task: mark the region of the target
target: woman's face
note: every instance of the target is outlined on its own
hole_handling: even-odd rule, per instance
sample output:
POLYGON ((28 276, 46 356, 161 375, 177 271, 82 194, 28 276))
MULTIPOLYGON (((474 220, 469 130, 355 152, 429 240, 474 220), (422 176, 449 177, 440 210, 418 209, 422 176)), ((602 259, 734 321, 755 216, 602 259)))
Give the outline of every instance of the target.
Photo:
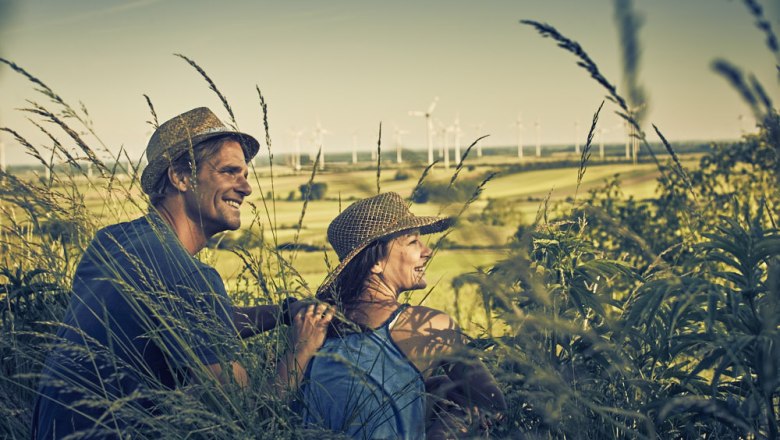
POLYGON ((392 240, 387 244, 388 248, 387 256, 376 263, 372 268, 372 273, 377 274, 386 285, 397 293, 412 290, 425 288, 427 284, 424 278, 425 267, 431 255, 431 249, 424 243, 418 230, 414 230, 392 240))

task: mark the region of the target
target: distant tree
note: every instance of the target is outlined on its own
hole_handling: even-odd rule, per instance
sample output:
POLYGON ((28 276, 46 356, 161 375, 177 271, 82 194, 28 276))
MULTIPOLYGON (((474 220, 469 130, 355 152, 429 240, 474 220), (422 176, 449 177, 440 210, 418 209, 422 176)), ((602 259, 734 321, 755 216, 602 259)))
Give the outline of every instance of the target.
POLYGON ((315 183, 311 183, 311 185, 305 184, 299 186, 300 193, 303 200, 323 200, 327 191, 327 184, 322 182, 317 182, 315 183))

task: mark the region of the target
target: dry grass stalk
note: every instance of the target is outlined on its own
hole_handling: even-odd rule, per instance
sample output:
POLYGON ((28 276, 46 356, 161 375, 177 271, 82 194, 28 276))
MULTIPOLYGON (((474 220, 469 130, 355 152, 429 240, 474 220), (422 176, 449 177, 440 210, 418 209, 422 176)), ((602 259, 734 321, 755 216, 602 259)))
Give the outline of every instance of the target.
POLYGON ((586 142, 581 152, 580 163, 577 178, 577 185, 576 185, 574 198, 576 201, 577 194, 584 176, 591 153, 592 143, 600 113, 604 104, 603 100, 594 114, 592 121, 587 137, 586 142))
POLYGON ((777 37, 772 28, 771 24, 764 15, 763 9, 759 3, 755 0, 743 0, 743 2, 756 20, 756 27, 764 33, 766 38, 766 45, 775 56, 777 64, 778 74, 780 80, 780 48, 777 37))
POLYGON ((377 194, 381 193, 380 179, 381 173, 381 149, 382 127, 381 121, 379 124, 379 128, 377 142, 377 167, 376 182, 377 194))
POLYGON ((428 165, 423 171, 417 183, 411 192, 409 205, 411 206, 413 200, 418 191, 422 188, 422 185, 428 175, 430 171, 440 160, 436 160, 428 165))
POLYGON ((271 228, 274 244, 278 246, 277 224, 274 181, 272 145, 268 119, 268 108, 261 90, 256 85, 256 89, 260 103, 262 115, 263 126, 265 134, 265 139, 268 151, 269 159, 271 194, 271 199, 272 209, 269 210, 262 186, 256 173, 255 174, 255 179, 260 191, 260 196, 271 228), (273 221, 271 218, 271 210, 273 213, 273 221))
POLYGON ((695 199, 696 195, 692 185, 689 177, 681 163, 678 156, 675 151, 667 140, 654 123, 652 125, 653 127, 657 135, 658 135, 667 151, 672 158, 675 165, 675 170, 683 181, 685 182, 689 190, 695 199))
POLYGON ((451 188, 455 182, 472 148, 478 144, 480 140, 489 137, 489 135, 483 135, 471 143, 468 148, 464 151, 449 183, 449 188, 451 188))
POLYGON ((158 118, 155 109, 149 96, 145 94, 143 94, 143 95, 148 106, 149 107, 152 118, 152 120, 146 122, 149 124, 156 130, 159 126, 158 118))
MULTIPOLYGON (((322 153, 321 146, 312 165, 312 171, 309 180, 307 181, 306 188, 303 199, 304 203, 301 212, 300 216, 296 225, 295 236, 294 234, 293 244, 297 245, 299 240, 300 232, 303 226, 303 222, 310 198, 311 188, 316 175, 317 165, 318 164, 322 153)), ((297 246, 295 246, 289 261, 292 264, 298 251, 297 246)))
POLYGON ((198 72, 206 81, 208 83, 209 87, 218 97, 223 106, 229 114, 232 128, 237 131, 238 128, 234 114, 231 107, 223 94, 221 93, 212 80, 200 66, 193 60, 182 54, 176 53, 174 55, 184 60, 198 72))
POLYGON ((44 117, 49 121, 59 126, 76 144, 86 156, 88 160, 91 164, 95 165, 103 178, 107 177, 110 173, 105 164, 98 158, 94 152, 81 137, 78 133, 74 130, 60 118, 45 108, 35 103, 31 103, 34 108, 21 109, 24 111, 29 112, 44 117))

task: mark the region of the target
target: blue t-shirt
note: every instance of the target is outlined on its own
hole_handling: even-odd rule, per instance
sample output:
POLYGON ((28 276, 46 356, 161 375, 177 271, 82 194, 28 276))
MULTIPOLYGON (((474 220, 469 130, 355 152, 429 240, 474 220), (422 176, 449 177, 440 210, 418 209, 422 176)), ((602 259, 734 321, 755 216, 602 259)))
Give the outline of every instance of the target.
POLYGON ((390 332, 394 319, 409 305, 405 305, 398 308, 379 328, 369 331, 328 338, 315 357, 310 361, 302 386, 301 412, 306 425, 327 428, 347 435, 355 439, 423 439, 425 435, 425 389, 422 375, 393 341, 390 332))
POLYGON ((206 365, 229 361, 235 356, 236 332, 232 323, 232 305, 216 270, 189 255, 168 225, 156 214, 150 214, 133 221, 112 225, 99 231, 83 255, 74 276, 70 303, 43 369, 33 420, 33 434, 39 439, 59 438, 75 432, 86 432, 88 438, 111 438, 120 436, 133 421, 158 411, 153 393, 162 389, 171 389, 187 380, 188 368, 200 362, 206 365))

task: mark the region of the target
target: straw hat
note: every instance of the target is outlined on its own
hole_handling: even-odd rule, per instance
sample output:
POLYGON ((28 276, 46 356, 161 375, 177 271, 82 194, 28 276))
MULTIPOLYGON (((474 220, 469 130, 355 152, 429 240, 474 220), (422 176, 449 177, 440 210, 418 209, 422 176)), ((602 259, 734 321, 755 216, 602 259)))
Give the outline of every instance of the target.
POLYGON ((410 212, 407 204, 399 194, 390 192, 357 201, 342 211, 330 224, 327 231, 328 240, 339 257, 340 263, 327 277, 318 289, 318 293, 325 291, 335 282, 341 272, 348 264, 356 256, 372 242, 399 232, 412 229, 419 229, 421 234, 429 234, 442 231, 453 225, 455 219, 450 217, 416 216, 410 212))
POLYGON ((146 150, 147 164, 141 176, 141 183, 143 191, 147 194, 152 194, 160 179, 172 162, 199 143, 215 137, 227 135, 236 135, 240 140, 246 161, 251 160, 257 153, 259 149, 259 142, 253 137, 247 134, 231 130, 217 118, 211 110, 205 107, 200 107, 181 114, 161 124, 152 135, 146 150))

